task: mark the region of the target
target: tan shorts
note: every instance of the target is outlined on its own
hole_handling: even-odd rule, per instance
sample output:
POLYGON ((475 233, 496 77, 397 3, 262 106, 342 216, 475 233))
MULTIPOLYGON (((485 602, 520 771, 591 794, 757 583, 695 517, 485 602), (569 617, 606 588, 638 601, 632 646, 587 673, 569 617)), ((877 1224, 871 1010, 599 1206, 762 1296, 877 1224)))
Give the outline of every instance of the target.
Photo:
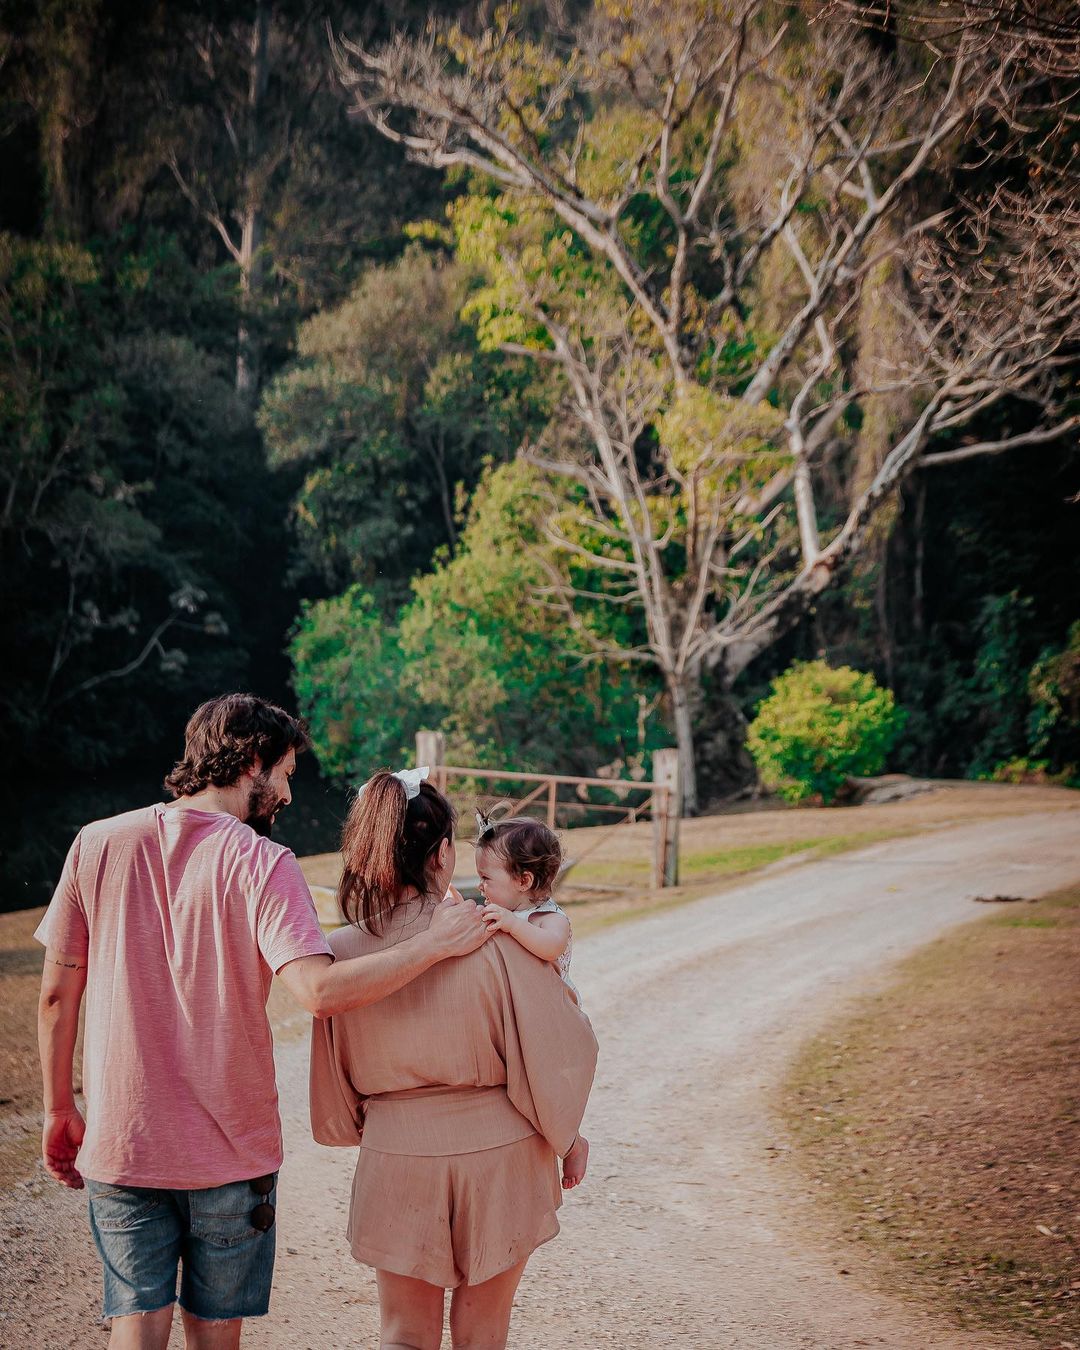
POLYGON ((432 1157, 383 1153, 362 1146, 354 1178, 348 1236, 354 1258, 361 1263, 447 1288, 483 1282, 522 1261, 560 1231, 556 1213, 563 1200, 555 1152, 541 1136, 535 1134, 513 1143, 466 1154, 432 1157))

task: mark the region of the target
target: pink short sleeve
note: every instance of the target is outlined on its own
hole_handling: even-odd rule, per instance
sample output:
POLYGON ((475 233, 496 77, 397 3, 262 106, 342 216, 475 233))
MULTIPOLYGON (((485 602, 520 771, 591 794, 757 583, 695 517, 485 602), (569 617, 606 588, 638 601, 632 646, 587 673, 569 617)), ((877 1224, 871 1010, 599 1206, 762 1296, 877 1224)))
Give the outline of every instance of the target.
POLYGON ((273 868, 260 897, 257 910, 257 934, 259 947, 264 959, 275 974, 288 962, 309 955, 332 955, 331 949, 321 929, 308 885, 293 854, 285 852, 273 868))
POLYGON ((70 847, 60 880, 44 916, 33 937, 42 945, 64 955, 85 959, 89 949, 89 932, 85 911, 78 887, 77 873, 81 842, 81 832, 70 847))

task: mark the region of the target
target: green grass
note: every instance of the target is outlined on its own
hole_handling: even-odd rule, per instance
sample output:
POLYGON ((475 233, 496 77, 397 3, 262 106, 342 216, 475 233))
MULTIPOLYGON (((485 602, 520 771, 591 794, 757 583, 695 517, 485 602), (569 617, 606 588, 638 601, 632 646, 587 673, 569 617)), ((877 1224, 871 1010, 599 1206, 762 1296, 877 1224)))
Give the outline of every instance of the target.
MULTIPOLYGON (((874 830, 771 843, 736 846, 728 849, 711 849, 683 853, 680 865, 680 883, 689 884, 745 874, 794 856, 818 859, 828 857, 913 832, 904 828, 874 830)), ((630 858, 611 861, 585 861, 573 869, 569 885, 579 881, 586 884, 634 887, 648 885, 652 864, 650 858, 630 858)))
POLYGON ((784 858, 809 851, 817 841, 788 841, 783 843, 751 845, 724 850, 712 850, 688 853, 681 860, 682 870, 687 879, 707 875, 722 876, 741 873, 774 863, 784 858))

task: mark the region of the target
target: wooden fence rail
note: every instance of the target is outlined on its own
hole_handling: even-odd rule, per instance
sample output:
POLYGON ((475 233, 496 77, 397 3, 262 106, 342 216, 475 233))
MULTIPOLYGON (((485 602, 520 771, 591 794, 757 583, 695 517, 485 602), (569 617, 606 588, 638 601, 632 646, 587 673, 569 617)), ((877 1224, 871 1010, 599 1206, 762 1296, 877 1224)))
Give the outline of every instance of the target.
POLYGON ((537 785, 515 802, 515 813, 544 801, 548 826, 555 828, 559 811, 577 810, 622 815, 625 823, 634 823, 647 812, 653 821, 653 886, 664 887, 678 884, 679 819, 682 812, 677 751, 660 749, 653 754, 655 780, 609 779, 560 774, 544 774, 513 770, 495 770, 445 764, 445 736, 438 731, 420 731, 416 737, 417 765, 428 765, 433 783, 445 793, 450 778, 463 778, 504 783, 512 782, 537 785), (647 793, 646 799, 629 805, 558 799, 559 786, 570 786, 580 789, 601 789, 624 794, 647 793))

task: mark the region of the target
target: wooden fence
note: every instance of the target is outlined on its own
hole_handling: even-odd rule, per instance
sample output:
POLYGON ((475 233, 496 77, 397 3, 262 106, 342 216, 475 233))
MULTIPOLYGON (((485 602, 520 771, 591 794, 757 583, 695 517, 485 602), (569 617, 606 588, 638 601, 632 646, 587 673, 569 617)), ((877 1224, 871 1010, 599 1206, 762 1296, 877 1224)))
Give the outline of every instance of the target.
POLYGON ((430 766, 432 783, 445 792, 451 779, 468 779, 501 783, 520 783, 534 785, 513 803, 515 814, 543 805, 548 825, 554 829, 560 813, 576 810, 621 816, 612 824, 634 823, 646 816, 653 821, 653 865, 652 884, 657 888, 678 885, 681 800, 677 750, 656 750, 653 755, 654 781, 593 778, 570 775, 529 773, 515 770, 494 770, 445 764, 445 736, 439 731, 420 731, 416 737, 417 764, 430 766), (581 792, 604 789, 622 795, 644 794, 644 800, 631 803, 590 802, 581 792), (579 793, 576 800, 559 799, 560 787, 572 787, 579 793))

